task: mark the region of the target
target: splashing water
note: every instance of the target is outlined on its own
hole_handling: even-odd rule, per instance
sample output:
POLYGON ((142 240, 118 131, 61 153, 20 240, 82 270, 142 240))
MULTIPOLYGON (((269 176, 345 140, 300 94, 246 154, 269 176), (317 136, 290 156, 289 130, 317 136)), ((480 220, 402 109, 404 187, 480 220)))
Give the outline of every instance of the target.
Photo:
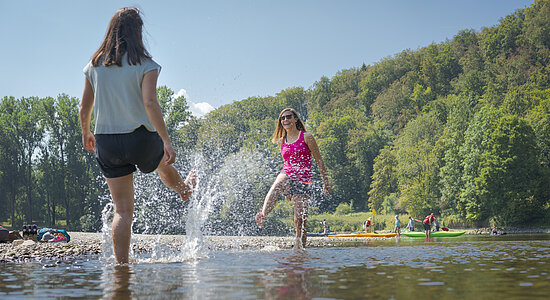
MULTIPOLYGON (((133 233, 156 234, 185 234, 186 238, 180 248, 179 252, 175 252, 166 245, 161 244, 159 238, 153 247, 150 259, 141 259, 130 253, 138 262, 153 261, 182 261, 199 259, 208 255, 207 246, 204 240, 204 235, 227 235, 238 236, 256 234, 258 230, 253 219, 277 173, 277 165, 269 155, 259 151, 241 150, 240 152, 227 155, 218 155, 218 159, 211 160, 198 153, 190 154, 190 168, 197 170, 197 187, 188 203, 182 203, 179 196, 163 184, 157 174, 149 174, 135 173, 134 181, 135 195, 135 206, 133 228, 133 233)), ((114 257, 112 247, 111 225, 113 210, 113 203, 109 202, 102 211, 103 229, 103 258, 110 262, 114 257)), ((174 165, 184 177, 184 167, 180 165, 174 165)), ((231 239, 231 243, 239 243, 239 239, 231 239)), ((131 249, 136 240, 132 239, 131 249)))
POLYGON ((112 202, 107 203, 102 211, 102 220, 103 224, 102 229, 102 259, 106 262, 114 262, 114 254, 112 242, 111 227, 112 229, 112 219, 114 208, 114 206, 112 202))

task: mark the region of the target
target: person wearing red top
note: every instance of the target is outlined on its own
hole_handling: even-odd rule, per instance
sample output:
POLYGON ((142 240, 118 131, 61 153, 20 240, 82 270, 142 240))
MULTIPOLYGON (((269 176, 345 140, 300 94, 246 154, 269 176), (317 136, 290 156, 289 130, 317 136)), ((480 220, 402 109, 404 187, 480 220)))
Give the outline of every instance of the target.
POLYGON ((431 229, 431 225, 433 224, 435 218, 434 217, 432 212, 430 215, 426 216, 426 217, 423 222, 422 221, 424 227, 425 233, 427 238, 430 238, 431 229))
POLYGON ((365 232, 370 233, 371 231, 371 226, 373 225, 370 218, 369 218, 364 222, 363 226, 363 230, 364 228, 365 232))

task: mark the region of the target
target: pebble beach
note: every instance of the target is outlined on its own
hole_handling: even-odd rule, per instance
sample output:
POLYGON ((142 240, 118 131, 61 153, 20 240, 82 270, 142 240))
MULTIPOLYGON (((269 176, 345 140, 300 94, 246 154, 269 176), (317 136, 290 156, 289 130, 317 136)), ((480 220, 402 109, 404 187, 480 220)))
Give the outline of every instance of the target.
MULTIPOLYGON (((9 243, 0 243, 0 263, 38 261, 45 259, 63 259, 74 256, 93 255, 101 255, 103 238, 101 233, 69 232, 71 238, 70 242, 59 242, 55 243, 43 242, 35 242, 28 240, 9 243)), ((294 244, 294 237, 256 236, 204 236, 204 242, 208 248, 219 250, 235 249, 246 250, 262 249, 268 247, 275 247, 283 249, 291 249, 294 244)), ((150 253, 155 245, 161 244, 174 249, 179 249, 188 238, 184 235, 156 235, 132 234, 132 245, 134 253, 150 253)), ((320 247, 343 246, 349 243, 363 242, 370 238, 358 237, 308 237, 307 247, 320 247)), ((550 233, 549 229, 539 230, 506 230, 507 233, 550 233)), ((481 229, 466 230, 466 234, 490 234, 490 229, 481 229)))
MULTIPOLYGON (((29 240, 9 243, 0 243, 0 262, 4 263, 9 262, 18 262, 39 261, 43 259, 61 259, 73 256, 92 255, 96 255, 101 254, 102 248, 102 233, 96 233, 69 232, 71 238, 70 242, 58 242, 54 243, 44 242, 33 242, 29 240)), ((203 238, 208 248, 221 250, 230 249, 261 249, 267 247, 277 247, 283 249, 289 249, 293 247, 295 237, 252 236, 207 236, 203 238)), ((146 253, 151 252, 154 246, 160 243, 174 249, 179 249, 188 238, 184 235, 156 235, 132 234, 132 245, 134 253, 146 253)), ((353 242, 364 240, 364 238, 340 238, 318 237, 308 237, 308 247, 319 247, 339 245, 346 241, 353 242)))

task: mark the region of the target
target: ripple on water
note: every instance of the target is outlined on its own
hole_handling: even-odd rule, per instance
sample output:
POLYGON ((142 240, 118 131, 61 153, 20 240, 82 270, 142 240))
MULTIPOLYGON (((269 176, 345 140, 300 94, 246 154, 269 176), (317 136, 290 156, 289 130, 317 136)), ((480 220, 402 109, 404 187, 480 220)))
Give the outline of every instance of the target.
POLYGON ((526 287, 533 286, 533 283, 529 282, 521 282, 519 285, 523 287, 526 287))
POLYGON ((437 281, 435 282, 424 282, 418 283, 418 285, 429 286, 441 286, 446 284, 443 282, 437 281))
MULTIPOLYGON (((237 251, 229 250, 211 251, 209 257, 192 261, 182 261, 167 263, 143 263, 138 261, 128 267, 126 287, 134 298, 225 298, 252 299, 273 297, 290 298, 362 298, 366 286, 370 285, 370 293, 378 298, 406 299, 410 294, 411 289, 415 289, 415 298, 428 298, 436 292, 442 299, 453 298, 455 291, 460 291, 464 297, 477 299, 494 298, 510 299, 519 294, 527 298, 536 298, 544 292, 550 292, 548 270, 539 262, 550 262, 546 257, 539 261, 527 260, 508 261, 504 257, 505 245, 485 243, 466 243, 462 249, 459 242, 449 242, 451 250, 447 252, 441 243, 410 245, 402 242, 403 246, 389 246, 383 242, 371 243, 368 247, 310 248, 299 254, 289 250, 266 251, 256 250, 237 251), (492 255, 487 251, 494 248, 499 250, 498 255, 492 255), (290 291, 297 294, 276 294, 281 291, 290 291), (484 266, 480 268, 477 263, 481 259, 484 266), (417 286, 429 286, 424 289, 417 286)), ((9 265, 0 272, 0 298, 18 293, 31 297, 64 297, 66 291, 85 298, 98 297, 109 297, 124 286, 116 282, 126 277, 120 275, 113 266, 96 258, 87 261, 79 259, 60 262, 58 267, 54 260, 33 264, 9 265), (48 263, 57 266, 44 269, 48 263), (23 283, 29 281, 31 275, 33 285, 23 283)), ((548 251, 550 243, 541 246, 541 250, 526 243, 525 255, 537 255, 542 251, 548 251)), ((520 245, 516 242, 510 251, 519 253, 520 245)))

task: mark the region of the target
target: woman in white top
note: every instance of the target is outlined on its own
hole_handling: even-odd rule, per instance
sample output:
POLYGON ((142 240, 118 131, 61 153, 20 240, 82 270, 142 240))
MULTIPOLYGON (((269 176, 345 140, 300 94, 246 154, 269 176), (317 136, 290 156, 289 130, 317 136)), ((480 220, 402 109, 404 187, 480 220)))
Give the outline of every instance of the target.
POLYGON ((169 187, 178 193, 183 201, 189 200, 194 184, 194 171, 190 171, 185 182, 173 166, 176 158, 156 96, 156 84, 161 67, 152 58, 145 48, 142 39, 143 22, 137 8, 122 8, 115 13, 111 20, 104 40, 84 69, 86 80, 80 108, 80 118, 83 145, 86 150, 95 153, 99 165, 105 177, 113 200, 115 213, 112 226, 113 246, 117 263, 127 263, 128 259, 134 204, 133 173, 137 168, 146 173, 157 171, 162 181, 169 187), (95 118, 95 130, 93 135, 90 128, 92 110, 95 118))

